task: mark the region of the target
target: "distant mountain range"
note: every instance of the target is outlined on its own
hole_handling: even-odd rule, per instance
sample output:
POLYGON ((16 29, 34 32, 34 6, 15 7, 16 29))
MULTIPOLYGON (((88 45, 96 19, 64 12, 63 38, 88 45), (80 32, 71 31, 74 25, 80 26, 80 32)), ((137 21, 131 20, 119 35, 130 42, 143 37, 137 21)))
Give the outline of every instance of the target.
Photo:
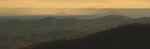
POLYGON ((105 9, 99 8, 61 8, 63 9, 59 8, 58 9, 52 8, 0 8, 0 16, 37 16, 42 15, 46 16, 44 15, 50 16, 48 15, 55 16, 90 16, 88 15, 93 16, 97 16, 102 17, 100 16, 105 16, 109 15, 114 14, 124 15, 130 17, 148 17, 150 16, 149 12, 150 14, 150 9, 148 8, 138 8, 140 9, 136 8, 119 8, 121 9, 117 8, 119 9, 115 8, 103 8, 105 9))
MULTIPOLYGON (((121 15, 117 15, 113 14, 111 15, 100 17, 89 19, 78 19, 81 17, 75 17, 77 18, 72 17, 70 18, 54 17, 22 17, 0 17, 0 49, 7 49, 14 48, 16 46, 26 45, 40 42, 45 41, 56 39, 65 38, 69 39, 72 38, 82 37, 87 35, 89 34, 93 34, 94 32, 98 32, 104 30, 112 28, 116 28, 116 27, 128 24, 137 23, 150 23, 150 19, 149 17, 137 18, 131 18, 121 15)), ((85 17, 87 16, 83 17, 81 18, 87 18, 85 17)))
MULTIPOLYGON (((42 17, 0 17, 0 25, 1 29, 0 27, 1 30, 13 29, 22 30, 20 29, 28 30, 26 29, 32 30, 32 29, 36 30, 37 29, 41 30, 41 28, 44 30, 54 29, 55 30, 69 30, 86 31, 88 30, 93 31, 91 30, 96 31, 97 29, 98 28, 99 28, 98 31, 101 30, 107 29, 113 27, 115 27, 119 25, 123 25, 133 23, 150 23, 149 19, 150 21, 150 18, 148 17, 136 18, 132 18, 125 16, 121 15, 117 15, 113 14, 113 15, 104 16, 102 17, 92 18, 92 17, 91 15, 91 19, 85 19, 83 18, 86 18, 86 16, 84 17, 80 17, 82 18, 84 19, 79 19, 81 18, 79 17, 73 17, 69 18, 55 17, 46 17, 48 16, 42 17)), ((12 30, 15 31, 17 30, 12 30)))
POLYGON ((8 26, 9 30, 11 28, 15 28, 17 27, 19 29, 23 29, 21 28, 27 29, 25 28, 32 29, 44 28, 51 29, 58 29, 63 30, 61 29, 68 30, 72 29, 75 30, 81 30, 81 28, 83 29, 84 27, 85 31, 87 29, 95 29, 99 28, 100 30, 100 28, 104 29, 117 26, 120 25, 122 25, 132 23, 149 23, 150 18, 149 17, 135 18, 131 18, 126 16, 113 14, 112 15, 102 16, 104 17, 90 16, 92 17, 88 16, 89 17, 92 19, 86 19, 86 16, 83 17, 83 16, 74 17, 66 18, 70 16, 67 16, 64 18, 60 16, 61 17, 47 17, 49 16, 41 17, 35 17, 37 16, 33 17, 1 17, 0 20, 0 25, 2 29, 7 28, 8 26), (95 18, 92 18, 93 17, 95 18))

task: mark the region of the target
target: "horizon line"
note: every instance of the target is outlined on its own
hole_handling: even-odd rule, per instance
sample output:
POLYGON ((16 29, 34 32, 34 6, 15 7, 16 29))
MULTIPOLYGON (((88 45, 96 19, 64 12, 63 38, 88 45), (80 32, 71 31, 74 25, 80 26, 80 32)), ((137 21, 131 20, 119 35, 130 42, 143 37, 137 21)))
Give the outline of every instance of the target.
MULTIPOLYGON (((150 8, 42 8, 45 9, 150 9, 150 8)), ((32 8, 24 7, 19 7, 15 8, 10 8, 11 9, 32 9, 32 8)), ((4 8, 8 8, 10 7, 0 7, 0 9, 4 8)), ((41 8, 34 8, 35 9, 43 9, 41 8)))

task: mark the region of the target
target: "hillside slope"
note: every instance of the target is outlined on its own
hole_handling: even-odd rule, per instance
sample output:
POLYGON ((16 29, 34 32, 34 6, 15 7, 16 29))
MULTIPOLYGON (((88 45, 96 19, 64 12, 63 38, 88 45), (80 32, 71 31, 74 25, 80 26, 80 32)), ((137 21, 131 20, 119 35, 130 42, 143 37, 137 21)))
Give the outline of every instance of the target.
POLYGON ((133 24, 131 25, 127 25, 122 27, 114 28, 116 29, 111 29, 96 33, 97 34, 90 35, 86 37, 78 39, 66 40, 55 40, 51 42, 47 42, 35 44, 28 47, 22 49, 149 49, 150 47, 149 48, 150 41, 149 43, 150 39, 149 41, 150 35, 150 24, 133 24))
MULTIPOLYGON (((118 26, 127 25, 125 24, 139 23, 146 24, 144 23, 149 23, 150 18, 147 17, 143 18, 136 19, 132 18, 129 18, 125 16, 121 15, 117 15, 113 14, 114 15, 111 15, 100 17, 88 19, 77 19, 80 18, 82 17, 81 16, 79 16, 76 18, 72 18, 48 17, 42 17, 38 16, 32 17, 0 17, 0 44, 0 49, 16 49, 15 47, 23 46, 25 45, 29 45, 35 43, 44 42, 42 41, 47 41, 55 39, 68 38, 66 39, 81 37, 86 36, 90 34, 111 28, 116 28, 118 26)), ((88 17, 84 16, 81 18, 86 18, 88 17)), ((92 17, 91 15, 90 17, 92 17)))

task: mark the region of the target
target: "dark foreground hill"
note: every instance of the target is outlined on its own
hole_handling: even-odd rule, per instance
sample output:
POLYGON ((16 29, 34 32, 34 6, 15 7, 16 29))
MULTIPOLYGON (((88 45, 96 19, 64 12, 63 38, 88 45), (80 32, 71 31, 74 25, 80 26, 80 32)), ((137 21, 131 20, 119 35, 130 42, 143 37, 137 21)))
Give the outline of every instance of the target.
POLYGON ((114 28, 116 29, 111 29, 96 33, 97 34, 90 35, 86 37, 78 39, 64 40, 56 40, 49 42, 40 43, 29 46, 25 48, 22 49, 150 49, 150 24, 133 24, 131 25, 127 25, 122 27, 114 28))

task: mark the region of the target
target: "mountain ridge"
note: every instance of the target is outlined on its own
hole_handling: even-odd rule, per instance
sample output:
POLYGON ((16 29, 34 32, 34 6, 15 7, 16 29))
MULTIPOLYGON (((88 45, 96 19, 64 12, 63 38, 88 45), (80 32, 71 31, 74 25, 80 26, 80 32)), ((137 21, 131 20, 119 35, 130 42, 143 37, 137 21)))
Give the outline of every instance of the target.
POLYGON ((38 43, 42 41, 47 41, 55 39, 62 39, 66 38, 68 39, 77 38, 89 35, 89 34, 93 34, 97 32, 112 28, 117 28, 115 27, 126 25, 128 24, 139 23, 143 24, 143 22, 150 23, 148 20, 150 20, 150 18, 146 18, 146 21, 145 18, 129 18, 125 16, 121 15, 113 15, 115 14, 111 15, 96 18, 88 19, 69 18, 64 18, 48 17, 35 17, 35 20, 33 16, 30 20, 28 16, 27 20, 26 18, 19 19, 21 18, 10 18, 6 17, 6 19, 0 18, 0 34, 1 40, 0 40, 2 44, 0 44, 0 46, 1 46, 5 47, 3 48, 0 47, 0 49, 10 49, 11 47, 15 47, 16 45, 20 46, 26 43, 25 45, 36 43, 38 43), (24 19, 26 20, 21 20, 24 19), (18 42, 13 42, 16 41, 18 42))
POLYGON ((71 9, 73 8, 67 9, 52 9, 46 8, 48 9, 33 8, 29 9, 31 8, 11 8, 13 9, 10 8, 6 9, 8 8, 4 9, 0 9, 1 10, 0 15, 0 16, 35 16, 42 15, 46 15, 50 16, 48 15, 55 16, 75 16, 73 15, 77 16, 81 15, 82 16, 86 15, 85 16, 91 15, 89 16, 97 16, 95 15, 100 16, 104 16, 112 14, 119 14, 131 17, 137 18, 138 17, 142 17, 140 16, 145 17, 149 17, 150 15, 149 16, 150 9, 146 8, 138 8, 140 9, 136 8, 122 8, 122 9, 108 8, 101 9, 93 8, 95 9, 91 8, 83 8, 79 9, 81 8, 77 9, 79 8, 71 9), (9 12, 9 15, 8 14, 9 12))

